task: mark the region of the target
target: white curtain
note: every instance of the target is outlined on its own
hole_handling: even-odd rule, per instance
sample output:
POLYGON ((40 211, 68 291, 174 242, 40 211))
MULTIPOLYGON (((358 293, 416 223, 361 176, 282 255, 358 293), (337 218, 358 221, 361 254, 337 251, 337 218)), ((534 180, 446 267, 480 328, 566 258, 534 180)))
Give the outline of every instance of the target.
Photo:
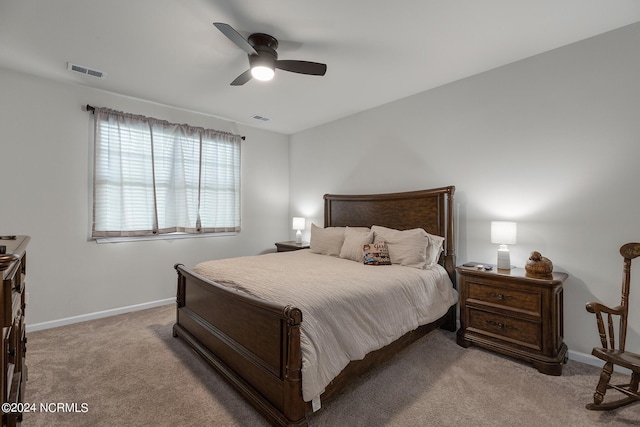
POLYGON ((177 232, 196 233, 236 232, 240 230, 240 136, 219 131, 188 126, 97 107, 94 112, 95 129, 92 237, 118 237, 163 234, 177 232))

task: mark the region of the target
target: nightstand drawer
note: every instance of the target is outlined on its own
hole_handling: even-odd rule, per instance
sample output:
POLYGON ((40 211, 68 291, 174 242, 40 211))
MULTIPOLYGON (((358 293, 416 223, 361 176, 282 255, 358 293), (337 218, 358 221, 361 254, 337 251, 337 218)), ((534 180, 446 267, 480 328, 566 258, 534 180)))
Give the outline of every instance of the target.
POLYGON ((467 281, 468 291, 468 296, 467 303, 477 303, 491 305, 497 307, 512 309, 516 311, 539 317, 541 316, 542 306, 541 293, 539 292, 515 289, 514 287, 509 288, 478 283, 471 280, 467 281))
POLYGON ((467 330, 486 335, 498 338, 502 341, 506 340, 518 345, 524 346, 536 350, 542 350, 542 331, 539 323, 501 315, 495 313, 473 309, 468 309, 469 323, 467 330))

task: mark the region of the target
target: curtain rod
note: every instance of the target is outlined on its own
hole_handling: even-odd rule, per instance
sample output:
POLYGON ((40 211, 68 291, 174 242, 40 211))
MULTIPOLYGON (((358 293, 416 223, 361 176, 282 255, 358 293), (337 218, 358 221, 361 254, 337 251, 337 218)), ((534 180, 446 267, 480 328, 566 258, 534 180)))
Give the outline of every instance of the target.
MULTIPOLYGON (((95 112, 95 107, 88 104, 86 104, 86 110, 89 112, 95 112)), ((247 138, 245 136, 241 136, 241 139, 244 140, 247 138)))

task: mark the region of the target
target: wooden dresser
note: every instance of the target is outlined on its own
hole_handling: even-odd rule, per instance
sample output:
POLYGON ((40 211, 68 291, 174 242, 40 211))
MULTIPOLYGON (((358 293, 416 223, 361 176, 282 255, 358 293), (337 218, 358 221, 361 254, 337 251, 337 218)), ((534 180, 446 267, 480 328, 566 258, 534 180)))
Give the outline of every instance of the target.
POLYGON ((26 248, 30 240, 29 236, 0 236, 0 272, 2 276, 2 288, 0 294, 0 318, 2 322, 2 349, 0 355, 1 370, 0 377, 0 400, 3 405, 2 420, 2 427, 19 425, 22 419, 21 407, 23 402, 25 383, 27 379, 27 368, 25 363, 26 339, 24 318, 25 312, 25 285, 26 263, 26 248))
POLYGON ((524 269, 498 270, 494 267, 491 271, 470 267, 461 266, 456 269, 460 275, 459 291, 460 295, 460 328, 457 333, 457 341, 460 346, 467 347, 473 344, 532 363, 540 372, 551 375, 561 375, 563 365, 567 356, 567 347, 563 340, 563 283, 568 275, 564 273, 553 272, 550 277, 544 278, 529 277, 524 269))

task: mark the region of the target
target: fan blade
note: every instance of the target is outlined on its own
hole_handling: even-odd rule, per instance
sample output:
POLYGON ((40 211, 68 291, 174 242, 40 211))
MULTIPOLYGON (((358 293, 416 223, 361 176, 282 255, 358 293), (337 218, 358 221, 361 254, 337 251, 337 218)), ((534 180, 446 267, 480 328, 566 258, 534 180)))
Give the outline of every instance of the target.
POLYGON ((228 38, 239 47, 249 54, 257 54, 256 50, 251 46, 248 41, 229 25, 225 23, 214 22, 213 25, 219 30, 228 38))
POLYGON ((306 61, 290 60, 279 60, 275 62, 275 67, 286 71, 298 73, 302 74, 324 76, 327 68, 326 64, 319 63, 306 61))
POLYGON ((249 69, 243 73, 238 76, 231 84, 231 85, 236 86, 244 85, 246 83, 252 78, 251 70, 249 69))

